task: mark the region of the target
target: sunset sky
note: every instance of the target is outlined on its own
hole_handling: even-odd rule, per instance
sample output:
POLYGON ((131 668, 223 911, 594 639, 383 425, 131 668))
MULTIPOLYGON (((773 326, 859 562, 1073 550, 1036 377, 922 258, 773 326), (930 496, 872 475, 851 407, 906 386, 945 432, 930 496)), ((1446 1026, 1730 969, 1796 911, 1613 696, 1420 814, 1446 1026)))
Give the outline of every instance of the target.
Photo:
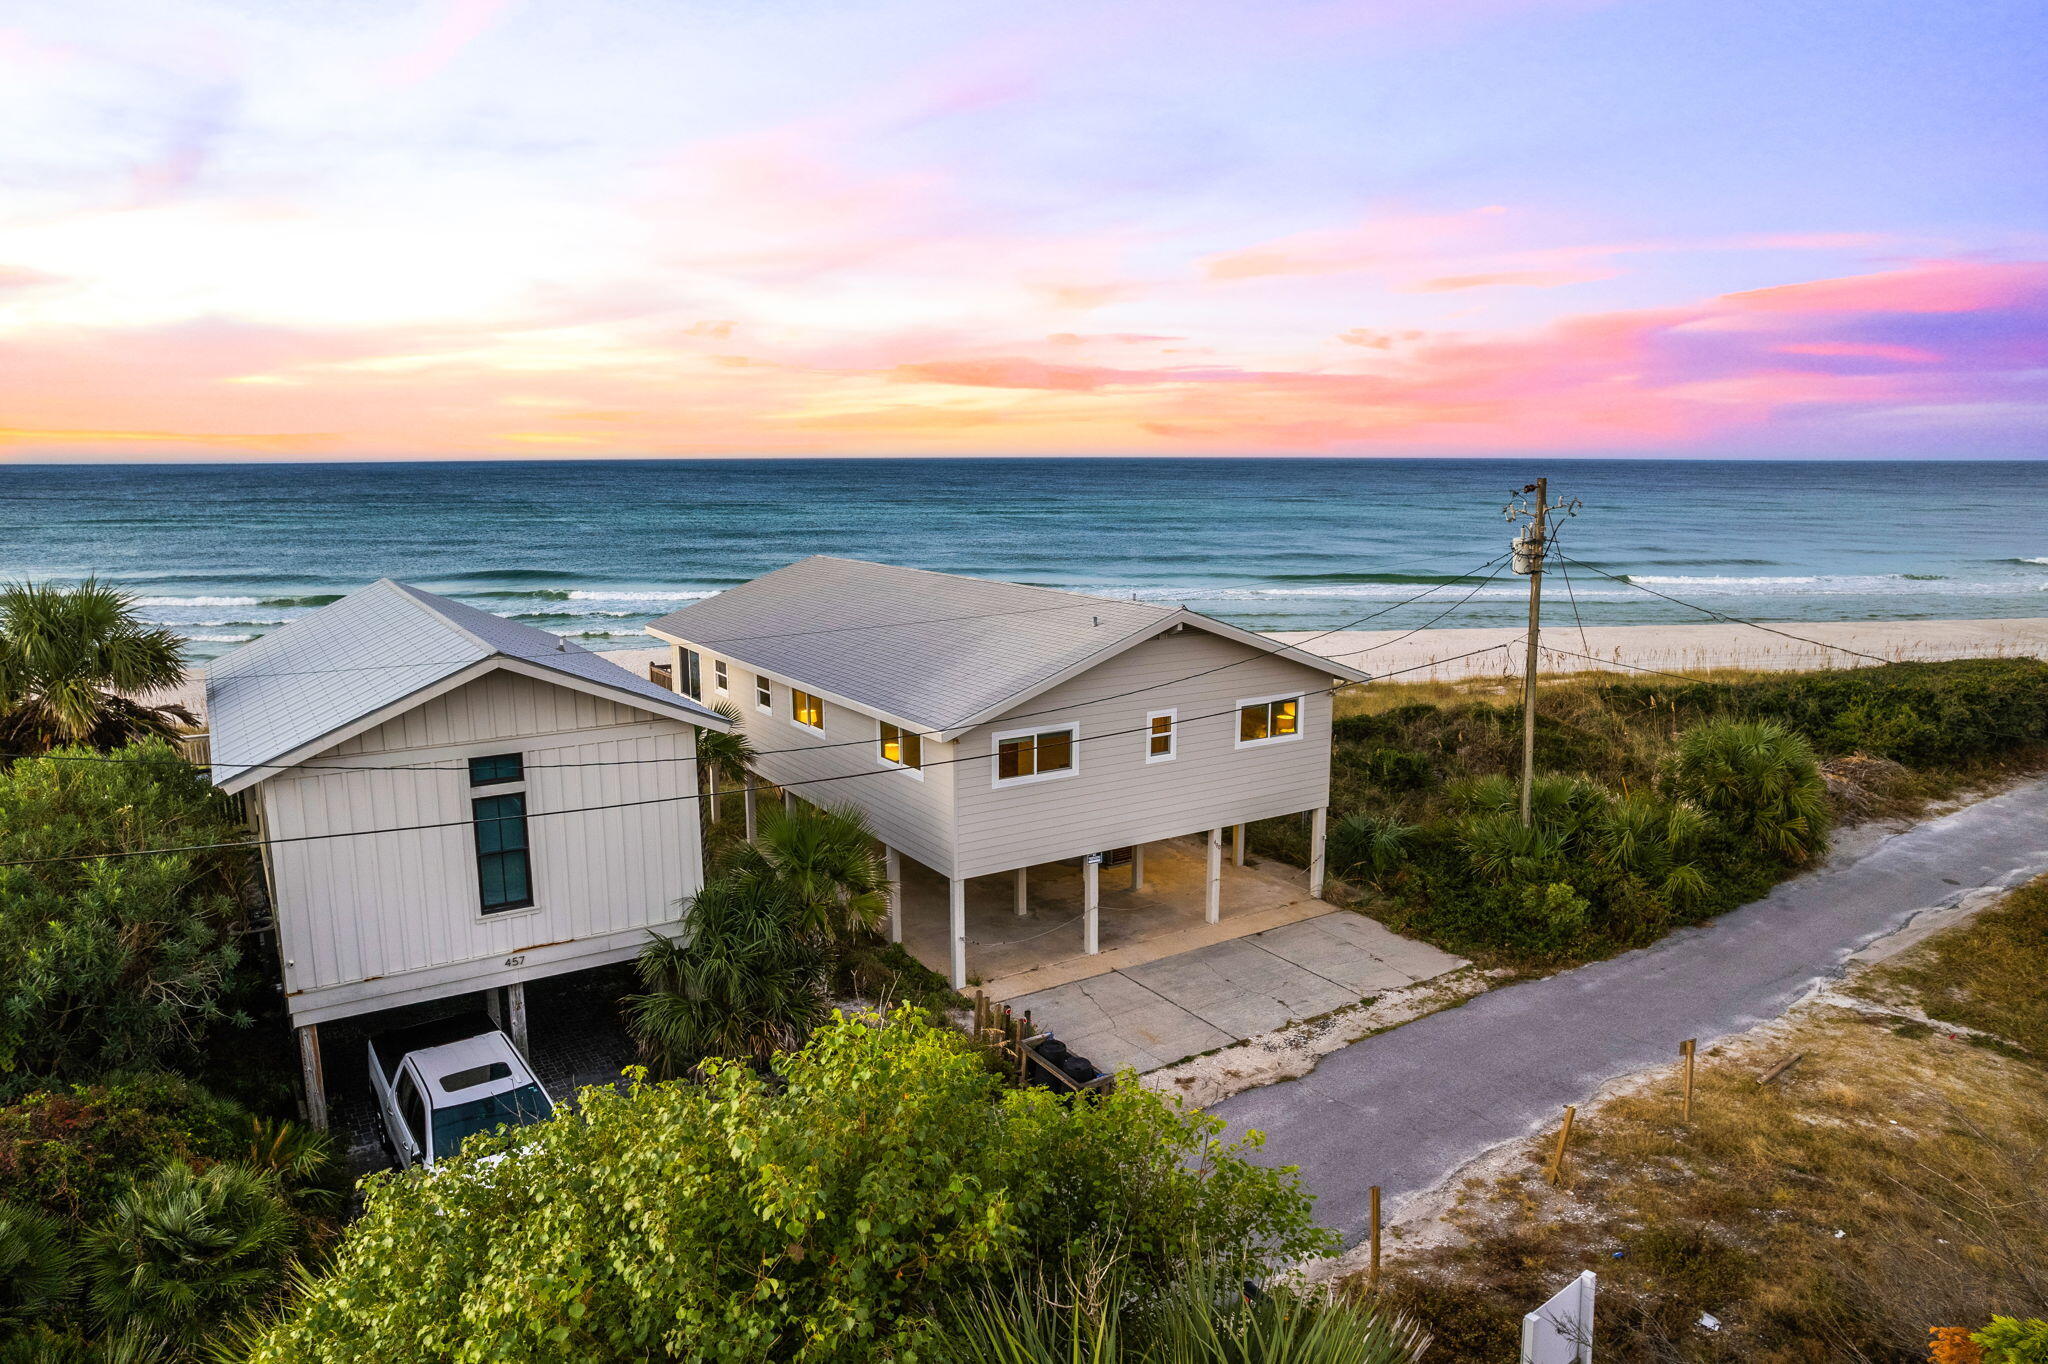
POLYGON ((23 0, 0 25, 0 460, 945 453, 1640 454, 1947 457, 2048 454, 2048 19, 2038 0, 1160 0, 990 4, 977 0, 250 0, 23 0))

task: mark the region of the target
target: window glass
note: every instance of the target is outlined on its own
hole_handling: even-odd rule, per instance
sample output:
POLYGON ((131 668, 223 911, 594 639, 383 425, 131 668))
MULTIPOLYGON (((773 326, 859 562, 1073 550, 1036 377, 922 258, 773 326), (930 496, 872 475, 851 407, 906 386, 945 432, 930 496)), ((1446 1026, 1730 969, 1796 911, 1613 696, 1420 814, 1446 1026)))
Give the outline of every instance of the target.
POLYGON ((445 1075, 439 1082, 443 1091, 454 1092, 472 1088, 491 1082, 508 1078, 511 1074, 510 1065, 501 1061, 495 1061, 445 1075))
POLYGON ((999 741, 997 756, 997 777, 1005 780, 1020 777, 1070 770, 1073 765, 1073 731, 1063 728, 999 741))
POLYGON ((537 1085, 529 1084, 507 1092, 435 1109, 433 1116, 434 1151, 437 1159, 455 1154, 468 1136, 506 1126, 517 1126, 544 1120, 551 1115, 550 1103, 537 1085))
POLYGON ((756 701, 759 708, 765 711, 772 711, 772 685, 768 678, 757 676, 756 683, 756 701))
POLYGON ((481 905, 485 913, 532 905, 527 836, 524 794, 509 794, 472 800, 481 905))
POLYGON ((1157 757, 1172 757, 1174 752, 1174 717, 1168 713, 1149 717, 1148 756, 1157 757))
POLYGON ((473 758, 469 760, 470 784, 474 786, 499 784, 523 780, 523 754, 505 754, 473 758))
POLYGON ((792 689, 792 717, 797 724, 821 730, 824 726, 823 702, 819 697, 800 690, 792 689))
POLYGON ((681 655, 684 676, 680 679, 682 691, 693 699, 701 700, 702 687, 701 682, 701 659, 697 651, 682 648, 681 655))
POLYGON ((1246 742, 1293 736, 1299 734, 1299 697, 1282 700, 1254 703, 1241 707, 1239 741, 1246 742))
POLYGON ((424 1102, 412 1080, 411 1072, 402 1072, 396 1091, 402 1118, 416 1146, 423 1151, 426 1131, 424 1102))
POLYGON ((1292 699, 1272 703, 1272 731, 1275 736, 1292 735, 1298 733, 1298 701, 1292 699))
POLYGON ((880 722, 880 755, 884 761, 915 769, 922 769, 921 735, 904 730, 888 722, 880 722))
POLYGON ((729 691, 729 681, 728 666, 726 660, 715 660, 713 664, 714 684, 716 689, 721 692, 729 691))

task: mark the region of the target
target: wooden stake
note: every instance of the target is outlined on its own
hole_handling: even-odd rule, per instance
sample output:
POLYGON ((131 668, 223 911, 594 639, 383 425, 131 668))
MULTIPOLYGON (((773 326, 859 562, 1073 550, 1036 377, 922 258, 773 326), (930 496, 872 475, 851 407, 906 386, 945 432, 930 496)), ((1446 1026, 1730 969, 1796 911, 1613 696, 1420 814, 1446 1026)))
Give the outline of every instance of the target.
POLYGON ((1559 1184, 1568 1140, 1573 1125, 1576 1109, 1575 1105, 1566 1105, 1562 1122, 1554 1151, 1545 1174, 1546 1181, 1553 1185, 1559 1184))
POLYGON ((1757 1080, 1759 1085, 1768 1085, 1777 1079, 1803 1058, 1804 1052, 1793 1054, 1779 1062, 1757 1080))
POLYGON ((1370 1264, 1367 1283, 1367 1293, 1376 1293, 1381 1273, 1381 1186, 1375 1185, 1370 1188, 1370 1264))
POLYGON ((1683 1063, 1683 1085, 1681 1122, 1689 1125, 1691 1121, 1693 1105, 1696 1039, 1690 1039, 1681 1043, 1681 1055, 1683 1063))

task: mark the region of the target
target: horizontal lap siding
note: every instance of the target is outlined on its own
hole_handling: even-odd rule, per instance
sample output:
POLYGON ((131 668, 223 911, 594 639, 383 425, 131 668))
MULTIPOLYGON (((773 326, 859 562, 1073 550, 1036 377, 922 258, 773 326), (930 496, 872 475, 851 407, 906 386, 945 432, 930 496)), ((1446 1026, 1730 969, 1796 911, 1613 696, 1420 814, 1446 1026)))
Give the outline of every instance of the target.
POLYGON ((967 733, 955 746, 971 760, 957 765, 959 874, 972 876, 1314 808, 1328 803, 1331 702, 1329 676, 1206 632, 1189 630, 1148 641, 1016 708, 1023 718, 997 720, 967 733), (992 734, 1051 726, 1070 720, 1080 722, 1079 771, 1075 776, 992 790, 992 734), (1302 739, 1239 751, 1235 705, 1240 699, 1301 691, 1302 739), (1177 709, 1180 753, 1174 761, 1148 764, 1143 729, 1149 711, 1177 709))
POLYGON ((852 806, 861 812, 878 838, 922 864, 945 873, 953 862, 950 835, 951 769, 942 763, 950 754, 947 747, 926 741, 923 755, 927 767, 922 780, 878 762, 876 719, 831 700, 824 703, 826 732, 822 735, 793 724, 789 689, 773 682, 774 715, 762 715, 755 704, 755 674, 735 663, 729 663, 730 693, 717 693, 712 682, 715 655, 706 652, 702 658, 701 673, 706 701, 730 701, 742 713, 744 730, 760 754, 754 769, 769 782, 790 787, 798 797, 820 806, 852 806))
MULTIPOLYGON (((470 800, 496 788, 470 788, 464 753, 432 752, 414 760, 449 764, 446 772, 300 770, 260 786, 271 838, 451 822, 453 827, 273 845, 271 858, 288 991, 296 993, 517 953, 526 948, 676 922, 675 900, 695 892, 702 876, 694 782, 694 730, 680 722, 647 729, 654 716, 520 677, 515 688, 495 688, 489 677, 363 735, 352 745, 365 762, 393 749, 442 749, 488 744, 524 754, 535 909, 481 916, 470 800), (624 806, 578 814, 547 814, 593 806, 624 806), (510 709, 491 709, 494 690, 510 709)), ((348 760, 330 752, 312 763, 345 764, 348 760)))

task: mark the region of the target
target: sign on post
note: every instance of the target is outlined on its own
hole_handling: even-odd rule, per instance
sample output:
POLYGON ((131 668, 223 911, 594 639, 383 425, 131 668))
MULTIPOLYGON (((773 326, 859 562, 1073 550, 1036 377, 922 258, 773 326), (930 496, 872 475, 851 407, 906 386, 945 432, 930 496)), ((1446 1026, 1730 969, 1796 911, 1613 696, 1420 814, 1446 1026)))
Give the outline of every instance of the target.
POLYGON ((1539 1308, 1523 1317, 1520 1364, 1591 1364, 1596 1275, 1588 1269, 1539 1308))

